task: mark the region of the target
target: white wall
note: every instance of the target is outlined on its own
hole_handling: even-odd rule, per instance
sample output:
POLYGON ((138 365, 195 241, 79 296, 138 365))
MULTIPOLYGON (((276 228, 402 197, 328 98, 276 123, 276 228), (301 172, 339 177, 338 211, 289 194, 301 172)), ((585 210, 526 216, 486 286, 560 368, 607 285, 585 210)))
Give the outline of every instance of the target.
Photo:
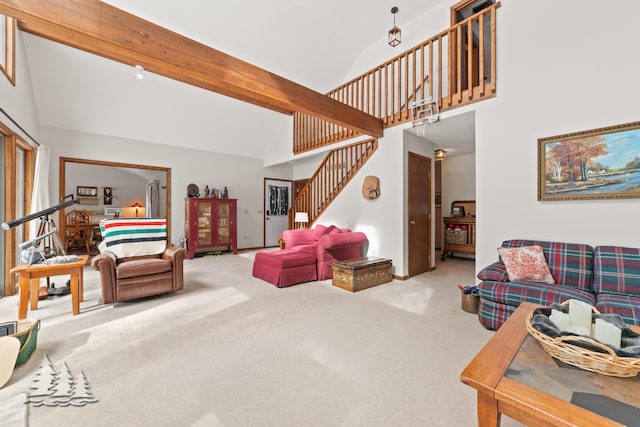
POLYGON ((365 232, 369 242, 366 255, 383 257, 392 259, 396 275, 405 275, 404 256, 404 200, 403 188, 404 184, 403 169, 403 132, 400 126, 385 130, 384 138, 379 139, 379 148, 323 214, 317 223, 327 225, 334 224, 340 227, 365 232), (377 176, 380 181, 380 197, 373 200, 365 200, 361 193, 364 178, 369 175, 377 176))
POLYGON ((441 162, 442 188, 442 202, 443 216, 447 216, 450 214, 451 202, 459 200, 476 200, 476 173, 475 154, 466 154, 464 155, 450 156, 441 162))
POLYGON ((265 134, 264 143, 267 144, 264 151, 264 162, 265 166, 270 166, 294 159, 293 148, 293 118, 284 116, 281 120, 273 121, 273 128, 265 128, 266 136, 265 134))
POLYGON ((476 156, 478 217, 476 269, 481 268, 497 259, 496 247, 505 239, 528 238, 584 243, 640 246, 640 231, 634 222, 640 212, 640 200, 614 200, 537 202, 537 139, 640 120, 640 88, 638 81, 640 58, 636 53, 640 32, 636 17, 640 15, 640 2, 628 0, 603 3, 595 0, 502 0, 503 5, 498 11, 498 94, 496 99, 476 104, 476 156))
MULTIPOLYGON (((14 87, 4 74, 0 74, 0 107, 8 114, 28 133, 35 139, 39 140, 40 129, 39 128, 39 121, 32 88, 30 74, 21 31, 16 31, 16 72, 15 85, 14 87)), ((22 131, 9 120, 4 115, 0 114, 0 121, 19 135, 27 142, 31 144, 33 143, 22 131)))
POLYGON ((184 200, 187 186, 191 183, 198 185, 202 194, 205 185, 221 188, 227 186, 229 190, 229 198, 238 198, 238 248, 262 247, 263 243, 263 230, 264 226, 263 213, 263 177, 291 179, 291 166, 285 165, 277 167, 265 168, 260 159, 214 153, 99 135, 75 132, 57 128, 42 127, 42 141, 51 147, 51 179, 49 183, 52 198, 57 198, 59 191, 59 157, 118 162, 165 167, 171 168, 171 237, 174 242, 184 235, 184 200))
POLYGON ((381 28, 380 39, 375 41, 356 58, 351 68, 342 81, 336 83, 333 87, 337 87, 352 79, 389 60, 393 57, 417 45, 447 29, 450 25, 450 8, 456 1, 443 0, 423 15, 415 16, 411 13, 410 7, 404 7, 398 3, 399 10, 396 25, 402 29, 402 43, 395 48, 388 45, 387 38, 388 28, 381 28))

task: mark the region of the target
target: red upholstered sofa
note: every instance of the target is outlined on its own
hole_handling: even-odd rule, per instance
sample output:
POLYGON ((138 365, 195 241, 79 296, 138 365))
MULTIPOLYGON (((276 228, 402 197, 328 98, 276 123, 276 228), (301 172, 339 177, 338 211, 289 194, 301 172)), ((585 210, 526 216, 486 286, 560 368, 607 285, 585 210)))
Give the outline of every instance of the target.
POLYGON ((312 229, 285 230, 282 236, 286 249, 270 252, 259 252, 256 256, 253 267, 253 275, 281 287, 314 280, 325 280, 333 277, 332 262, 360 258, 362 245, 366 240, 366 235, 361 232, 352 232, 347 229, 341 229, 335 226, 328 226, 318 225, 312 229))

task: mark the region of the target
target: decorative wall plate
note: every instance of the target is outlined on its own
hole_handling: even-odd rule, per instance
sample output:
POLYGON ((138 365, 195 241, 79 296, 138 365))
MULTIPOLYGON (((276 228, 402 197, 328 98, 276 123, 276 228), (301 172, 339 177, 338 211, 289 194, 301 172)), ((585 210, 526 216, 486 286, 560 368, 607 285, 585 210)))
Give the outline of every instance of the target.
POLYGON ((192 183, 188 185, 187 190, 188 197, 198 197, 199 195, 199 187, 195 184, 192 183))
POLYGON ((380 195, 380 182, 378 177, 372 176, 367 176, 363 183, 362 190, 362 194, 365 199, 372 200, 378 198, 380 195))

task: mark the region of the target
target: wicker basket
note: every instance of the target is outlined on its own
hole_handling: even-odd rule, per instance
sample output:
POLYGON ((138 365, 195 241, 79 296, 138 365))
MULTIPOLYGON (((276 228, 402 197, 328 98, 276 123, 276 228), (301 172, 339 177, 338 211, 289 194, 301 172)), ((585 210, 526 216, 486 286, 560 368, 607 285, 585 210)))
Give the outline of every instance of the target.
MULTIPOLYGON (((618 356, 610 347, 599 342, 589 337, 573 335, 566 335, 553 338, 542 333, 531 326, 531 322, 533 318, 533 310, 526 319, 526 327, 528 331, 541 345, 545 351, 558 360, 585 370, 610 376, 621 377, 634 377, 640 370, 640 358, 624 357, 618 356), (605 353, 598 352, 568 343, 567 341, 581 341, 603 350, 605 353)), ((593 310, 596 314, 600 314, 594 306, 593 310)))
POLYGON ((479 299, 479 295, 470 293, 461 293, 461 307, 463 311, 474 314, 478 314, 479 299))
POLYGON ((20 367, 26 363, 36 348, 37 342, 38 332, 40 328, 40 321, 37 319, 34 320, 30 319, 18 320, 18 329, 22 331, 11 335, 19 339, 20 343, 20 348, 15 367, 20 367))

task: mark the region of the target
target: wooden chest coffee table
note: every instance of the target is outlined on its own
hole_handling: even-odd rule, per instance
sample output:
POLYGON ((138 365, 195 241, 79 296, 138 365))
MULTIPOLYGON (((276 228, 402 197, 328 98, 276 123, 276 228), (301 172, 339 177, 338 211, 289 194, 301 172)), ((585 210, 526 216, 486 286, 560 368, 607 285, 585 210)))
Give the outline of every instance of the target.
POLYGON ((333 285, 349 291, 354 292, 364 289, 382 284, 394 280, 391 271, 392 264, 391 259, 380 258, 376 257, 367 257, 359 259, 345 261, 341 261, 333 263, 333 285))
MULTIPOLYGON (((500 426, 501 413, 530 426, 640 426, 640 376, 629 378, 614 377, 586 371, 566 364, 551 357, 526 330, 525 319, 537 305, 523 302, 462 372, 461 381, 477 390, 478 408, 478 426, 500 426)), ((635 331, 640 332, 640 328, 632 326, 635 331)))

